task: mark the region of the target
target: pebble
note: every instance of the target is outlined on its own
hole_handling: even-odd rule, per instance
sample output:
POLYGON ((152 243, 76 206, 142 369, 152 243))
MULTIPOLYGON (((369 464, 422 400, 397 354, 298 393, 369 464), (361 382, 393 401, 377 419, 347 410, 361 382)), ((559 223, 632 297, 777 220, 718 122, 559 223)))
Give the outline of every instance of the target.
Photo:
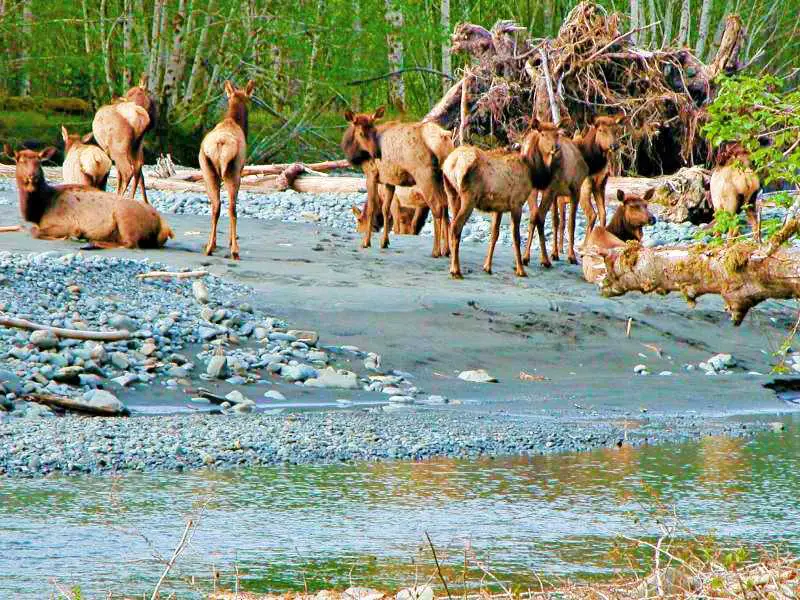
POLYGON ((31 343, 41 350, 50 350, 58 347, 58 338, 54 333, 48 330, 39 330, 31 332, 30 342, 31 343))
POLYGON ((229 376, 229 372, 226 355, 217 354, 212 357, 207 366, 206 373, 209 377, 217 379, 224 379, 229 376))
POLYGON ((644 375, 648 374, 648 370, 646 365, 642 364, 638 364, 633 369, 635 374, 639 374, 644 375))
POLYGON ((466 381, 478 383, 497 383, 498 379, 492 376, 484 369, 476 369, 478 370, 465 371, 461 372, 458 376, 459 379, 466 381))
POLYGON ((286 397, 280 392, 276 390, 270 390, 263 394, 264 398, 277 401, 286 401, 286 397))
POLYGON ((309 387, 345 389, 357 389, 360 387, 357 375, 352 372, 344 370, 337 370, 331 367, 328 367, 317 372, 316 377, 306 380, 305 385, 309 387))
POLYGON ((208 289, 206 285, 203 281, 198 279, 192 282, 192 292, 194 297, 196 301, 202 304, 208 303, 209 299, 209 294, 208 289))

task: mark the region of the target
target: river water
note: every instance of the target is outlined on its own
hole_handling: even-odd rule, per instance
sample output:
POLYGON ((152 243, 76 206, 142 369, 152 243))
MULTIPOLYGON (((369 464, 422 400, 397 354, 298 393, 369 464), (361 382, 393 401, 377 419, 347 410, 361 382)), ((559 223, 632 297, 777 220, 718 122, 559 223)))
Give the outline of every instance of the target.
POLYGON ((633 449, 627 447, 584 454, 474 461, 437 460, 428 462, 309 466, 181 474, 128 474, 118 477, 63 477, 33 480, 0 480, 0 598, 46 598, 59 586, 68 589, 79 586, 83 597, 103 597, 108 590, 140 596, 152 588, 164 567, 157 555, 169 556, 181 537, 188 515, 199 521, 188 548, 177 562, 163 589, 178 592, 180 598, 200 597, 212 587, 212 568, 220 572, 220 582, 232 587, 237 571, 241 589, 259 591, 368 585, 388 589, 428 580, 433 570, 425 534, 429 533, 448 577, 461 582, 465 550, 468 558, 467 582, 475 586, 484 575, 477 562, 500 579, 524 588, 536 584, 536 576, 608 577, 622 567, 613 550, 621 535, 642 537, 653 534, 651 513, 662 507, 674 508, 685 529, 749 545, 779 543, 800 551, 800 420, 794 419, 783 433, 765 433, 744 441, 709 437, 698 443, 633 449))

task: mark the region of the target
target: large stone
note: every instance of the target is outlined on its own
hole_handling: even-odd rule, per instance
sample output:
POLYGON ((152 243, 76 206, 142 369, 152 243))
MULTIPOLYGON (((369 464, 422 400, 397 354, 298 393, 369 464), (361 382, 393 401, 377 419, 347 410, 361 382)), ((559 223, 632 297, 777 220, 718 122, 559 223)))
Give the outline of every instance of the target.
POLYGON ((65 367, 57 370, 53 377, 54 380, 60 383, 75 385, 80 385, 80 375, 85 370, 80 366, 72 366, 70 367, 65 367))
POLYGON ((305 330, 288 330, 288 335, 295 337, 297 341, 303 342, 310 346, 315 346, 319 340, 319 336, 317 332, 313 331, 305 330))
POLYGON ((306 381, 305 385, 309 387, 326 388, 351 389, 359 389, 360 387, 357 375, 352 372, 344 370, 337 370, 331 367, 329 367, 319 371, 316 377, 306 381))
POLYGON ((230 374, 227 362, 227 358, 223 355, 218 354, 213 356, 212 357, 207 365, 206 372, 209 377, 220 379, 226 379, 230 374))
POLYGON ((300 381, 305 381, 318 376, 318 371, 312 367, 302 364, 296 365, 285 365, 282 367, 280 372, 282 377, 291 382, 300 381))
POLYGON ((132 332, 136 331, 138 328, 134 320, 127 316, 121 314, 117 314, 112 316, 109 320, 109 326, 114 329, 125 330, 132 332))
POLYGON ((30 342, 38 348, 42 350, 46 350, 53 349, 58 347, 58 338, 54 333, 48 330, 36 330, 31 333, 30 338, 30 342))
POLYGON ((84 393, 84 399, 91 405, 100 408, 117 412, 127 412, 127 408, 123 402, 118 399, 115 395, 105 390, 94 389, 84 393))
POLYGON ((458 377, 463 380, 466 381, 478 383, 497 383, 498 381, 495 377, 491 376, 485 369, 474 370, 461 372, 458 377))
POLYGON ((208 303, 209 299, 209 295, 208 290, 205 284, 202 280, 195 280, 192 285, 192 291, 195 298, 198 303, 204 304, 208 303))

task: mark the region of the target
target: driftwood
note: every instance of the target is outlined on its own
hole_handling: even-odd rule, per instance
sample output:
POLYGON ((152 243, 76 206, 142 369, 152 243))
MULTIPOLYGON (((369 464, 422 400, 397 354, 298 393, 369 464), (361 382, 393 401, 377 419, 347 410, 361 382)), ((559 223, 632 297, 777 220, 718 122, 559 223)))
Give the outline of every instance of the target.
MULTIPOLYGON (((296 165, 300 164, 305 172, 318 173, 341 169, 349 169, 353 167, 345 160, 337 160, 310 164, 298 163, 279 163, 267 165, 255 165, 245 166, 242 176, 246 177, 254 175, 258 176, 271 175, 280 175, 290 168, 297 168, 296 165)), ((189 181, 203 181, 201 170, 193 169, 180 169, 175 171, 167 178, 189 181)))
POLYGON ((105 341, 119 341, 131 338, 131 334, 128 330, 106 331, 99 331, 77 330, 54 327, 29 321, 28 320, 4 316, 0 315, 0 326, 17 328, 36 331, 37 330, 43 330, 51 332, 58 337, 82 340, 105 341))
POLYGON ((131 412, 124 406, 119 410, 112 409, 93 405, 84 401, 69 397, 38 393, 30 393, 22 396, 23 400, 40 404, 56 409, 94 416, 110 417, 129 416, 131 412))
POLYGON ((720 246, 663 247, 646 248, 635 242, 629 242, 626 247, 612 250, 604 257, 605 273, 598 283, 602 294, 607 297, 617 297, 633 291, 664 294, 671 292, 680 292, 692 307, 698 297, 708 294, 721 295, 735 325, 739 325, 752 307, 768 299, 783 299, 800 298, 800 248, 758 246, 751 242, 735 242, 720 246))
POLYGON ((137 275, 137 279, 143 280, 148 279, 176 279, 199 278, 207 276, 210 272, 201 270, 199 271, 173 272, 163 271, 155 271, 139 274, 137 275))
MULTIPOLYGON (((292 183, 291 189, 299 192, 316 193, 366 193, 366 180, 360 176, 348 176, 324 177, 308 175, 300 175, 292 183)), ((205 193, 204 183, 171 178, 167 179, 158 179, 150 177, 148 181, 148 188, 159 190, 205 193)), ((241 190, 259 193, 270 193, 278 191, 282 191, 277 180, 279 176, 250 176, 242 179, 241 190)))
POLYGON ((232 406, 241 403, 241 402, 234 400, 229 399, 225 397, 217 395, 204 388, 198 388, 192 392, 196 394, 196 396, 205 399, 214 404, 218 405, 222 405, 223 403, 227 403, 232 406))
POLYGON ((12 226, 0 226, 0 233, 13 232, 21 231, 23 229, 21 225, 14 225, 12 226))

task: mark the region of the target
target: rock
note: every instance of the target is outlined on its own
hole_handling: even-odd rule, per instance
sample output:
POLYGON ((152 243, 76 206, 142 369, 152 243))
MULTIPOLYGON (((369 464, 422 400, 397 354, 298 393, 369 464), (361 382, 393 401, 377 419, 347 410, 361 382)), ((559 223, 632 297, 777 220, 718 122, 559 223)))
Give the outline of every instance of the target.
POLYGON ((225 398, 235 404, 243 402, 252 402, 247 398, 238 390, 234 390, 226 394, 225 398))
POLYGON ((150 356, 156 352, 157 347, 154 343, 150 342, 145 342, 147 343, 143 344, 140 350, 144 356, 150 356))
POLYGON ((57 370, 52 379, 58 382, 71 385, 80 385, 80 375, 85 370, 80 366, 73 366, 69 367, 65 367, 57 370))
POLYGON ((267 399, 278 401, 285 401, 286 397, 280 392, 276 390, 270 390, 265 392, 263 396, 267 399))
POLYGON ((671 376, 674 374, 670 371, 666 370, 665 371, 661 371, 659 374, 659 376, 671 376))
POLYGON ((361 587, 350 587, 343 592, 342 596, 342 600, 380 600, 385 597, 384 593, 374 589, 361 587))
POLYGON ((462 372, 458 375, 459 379, 470 382, 481 383, 497 383, 498 381, 495 377, 491 376, 485 369, 479 369, 475 370, 467 371, 462 372))
POLYGON ((645 375, 648 374, 648 370, 646 365, 642 364, 638 364, 633 369, 635 374, 645 375))
POLYGON ((381 365, 381 358, 379 354, 373 353, 369 353, 367 357, 364 362, 365 368, 369 370, 376 371, 380 369, 381 365))
POLYGON ((235 404, 233 408, 234 412, 239 414, 243 414, 250 413, 254 411, 256 407, 254 402, 248 400, 248 401, 240 403, 235 404))
POLYGON ((448 399, 440 395, 429 395, 422 403, 433 405, 442 405, 448 403, 448 399))
POLYGON ((389 402, 399 404, 414 404, 415 400, 412 396, 397 395, 389 397, 389 402))
POLYGON ((269 330, 263 327, 255 327, 254 332, 253 331, 254 337, 258 340, 262 340, 267 338, 269 334, 269 330))
POLYGON ((424 585, 426 586, 419 586, 412 588, 406 588, 399 591, 396 595, 396 600, 433 600, 434 596, 433 590, 430 586, 424 585))
POLYGON ((130 362, 128 358, 125 353, 119 352, 113 352, 110 358, 112 365, 116 368, 122 370, 126 370, 130 367, 130 362))
POLYGON ((200 326, 198 329, 198 334, 202 340, 207 341, 217 337, 220 333, 216 328, 200 326))
POLYGON ((115 383, 121 387, 126 387, 133 383, 139 382, 140 380, 138 375, 133 373, 126 373, 118 377, 112 379, 111 381, 115 383))
POLYGON ((228 367, 226 355, 222 354, 215 354, 210 360, 207 365, 206 372, 209 377, 217 379, 226 379, 230 374, 228 367))
POLYGON ((127 407, 113 394, 105 390, 95 389, 84 394, 84 399, 91 405, 96 407, 114 411, 117 412, 127 412, 127 407))
POLYGON ((359 389, 360 385, 356 374, 352 372, 344 370, 337 370, 331 367, 320 370, 315 378, 308 379, 304 384, 309 387, 324 388, 353 389, 359 389))
POLYGON ((772 431, 778 433, 784 431, 786 427, 784 422, 772 422, 769 424, 772 431))
POLYGON ((312 367, 302 364, 297 365, 283 365, 280 372, 283 378, 291 382, 299 381, 303 382, 318 376, 318 371, 312 367))
POLYGON ((194 297, 196 301, 202 304, 207 304, 209 300, 209 293, 207 287, 203 281, 198 279, 192 282, 192 292, 194 297))
POLYGON ((131 332, 135 332, 138 328, 136 322, 128 316, 120 314, 112 316, 109 320, 109 326, 114 329, 125 330, 131 332))
POLYGON ((697 586, 691 577, 680 569, 673 567, 666 567, 660 571, 661 595, 658 589, 658 579, 655 573, 652 574, 639 584, 635 591, 635 598, 644 599, 651 599, 662 597, 688 597, 697 586))
POLYGON ((290 330, 286 333, 290 336, 293 336, 298 341, 304 342, 310 346, 315 346, 319 340, 319 336, 317 332, 313 331, 305 330, 290 330))
POLYGON ((36 330, 31 333, 30 338, 30 343, 31 343, 41 350, 46 350, 53 349, 58 347, 58 337, 52 332, 48 330, 36 330))
POLYGON ((723 371, 729 368, 736 366, 736 360, 729 354, 724 354, 720 353, 712 357, 707 361, 707 365, 712 369, 717 372, 723 371))

